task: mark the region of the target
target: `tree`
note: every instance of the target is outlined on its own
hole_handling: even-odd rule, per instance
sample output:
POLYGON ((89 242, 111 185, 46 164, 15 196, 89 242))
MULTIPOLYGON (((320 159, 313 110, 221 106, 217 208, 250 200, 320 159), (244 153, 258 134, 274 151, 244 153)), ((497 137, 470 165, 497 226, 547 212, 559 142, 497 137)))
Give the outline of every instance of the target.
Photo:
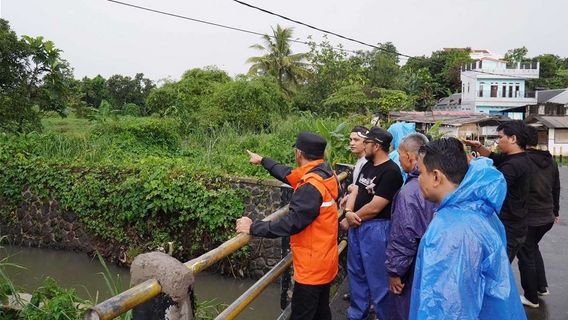
POLYGON ((248 74, 252 76, 258 75, 263 76, 271 76, 276 78, 278 84, 283 91, 290 95, 295 91, 299 84, 303 83, 311 74, 308 65, 305 61, 307 56, 306 53, 292 53, 290 42, 292 38, 293 28, 283 28, 277 24, 276 29, 272 28, 272 35, 265 34, 262 38, 265 44, 255 44, 250 47, 256 49, 267 52, 262 56, 250 57, 246 62, 252 64, 249 70, 248 74))
POLYGON ((504 57, 504 60, 511 63, 518 63, 523 62, 525 61, 528 50, 527 48, 523 46, 523 47, 508 50, 504 57))
POLYGON ((534 80, 529 80, 528 86, 530 89, 543 88, 555 89, 568 87, 568 70, 564 65, 566 60, 564 60, 558 56, 553 54, 542 54, 531 59, 532 62, 540 62, 540 69, 539 78, 534 80))
POLYGON ((378 47, 369 52, 367 51, 359 53, 363 62, 363 68, 365 68, 365 76, 367 77, 369 86, 391 89, 398 89, 400 86, 397 80, 400 74, 399 58, 396 47, 390 42, 382 44, 379 44, 378 47))
POLYGON ((410 110, 413 106, 414 102, 413 98, 408 96, 404 91, 372 87, 366 87, 359 85, 350 85, 340 89, 328 97, 323 103, 324 109, 327 114, 335 113, 342 116, 352 113, 362 114, 375 113, 387 114, 392 111, 410 110))
POLYGON ((146 100, 144 114, 148 115, 156 113, 163 117, 171 108, 176 108, 180 105, 178 99, 178 94, 177 83, 171 82, 167 82, 160 87, 152 90, 149 94, 146 100))
POLYGON ((216 87, 215 92, 204 103, 197 121, 201 127, 216 127, 228 123, 237 128, 243 131, 258 131, 269 129, 271 123, 271 119, 270 115, 277 115, 284 116, 288 111, 288 101, 286 97, 272 77, 261 77, 250 80, 244 79, 240 79, 222 84, 216 87))
POLYGON ((308 60, 312 66, 313 72, 312 76, 306 84, 300 88, 293 100, 293 107, 298 110, 321 113, 326 111, 322 108, 322 102, 339 89, 347 86, 356 85, 365 85, 367 81, 363 67, 363 62, 360 55, 349 56, 341 47, 337 48, 334 47, 326 40, 320 43, 310 42, 311 49, 308 55, 308 60))
POLYGON ((328 115, 334 113, 340 116, 344 116, 351 113, 366 114, 375 111, 379 108, 379 100, 368 95, 364 87, 358 84, 351 85, 348 85, 339 89, 328 97, 323 102, 323 112, 328 115))
POLYGON ((472 61, 470 57, 470 48, 461 49, 455 48, 436 51, 429 57, 423 56, 410 58, 405 65, 405 70, 412 70, 415 72, 423 68, 427 68, 435 84, 433 87, 434 98, 439 99, 445 97, 449 94, 459 92, 461 85, 461 66, 472 61))
POLYGON ((202 69, 198 68, 187 70, 183 75, 180 81, 176 82, 167 82, 159 88, 152 89, 146 100, 146 110, 142 113, 147 114, 157 113, 161 116, 171 116, 181 119, 181 129, 186 132, 191 131, 200 121, 207 120, 203 113, 203 108, 211 98, 218 86, 232 81, 226 72, 214 67, 207 67, 202 69))
POLYGON ((65 109, 69 94, 69 88, 72 78, 72 71, 67 62, 60 56, 61 50, 57 49, 52 41, 47 41, 42 37, 35 38, 27 36, 18 39, 17 35, 11 30, 7 21, 0 18, 0 130, 12 132, 24 132, 36 130, 41 130, 40 113, 44 111, 53 111, 65 117, 65 109))
POLYGON ((404 68, 401 77, 402 86, 407 94, 414 98, 415 103, 413 108, 418 111, 424 111, 435 103, 434 93, 436 90, 436 84, 427 68, 423 68, 416 70, 409 68, 404 68))
POLYGON ((549 78, 553 78, 557 75, 557 71, 561 68, 562 64, 562 60, 559 56, 552 54, 543 54, 532 58, 532 62, 540 62, 540 68, 539 77, 545 79, 549 78))
POLYGON ((111 76, 106 82, 106 88, 110 102, 116 110, 117 109, 122 110, 124 105, 128 103, 133 103, 144 108, 145 100, 149 93, 155 86, 151 80, 144 77, 143 73, 137 73, 134 78, 128 76, 116 75, 111 76))
POLYGON ((98 75, 91 79, 87 77, 84 77, 81 82, 81 90, 83 94, 83 101, 89 106, 94 108, 98 108, 102 101, 109 98, 109 94, 106 85, 106 79, 100 75, 98 75))

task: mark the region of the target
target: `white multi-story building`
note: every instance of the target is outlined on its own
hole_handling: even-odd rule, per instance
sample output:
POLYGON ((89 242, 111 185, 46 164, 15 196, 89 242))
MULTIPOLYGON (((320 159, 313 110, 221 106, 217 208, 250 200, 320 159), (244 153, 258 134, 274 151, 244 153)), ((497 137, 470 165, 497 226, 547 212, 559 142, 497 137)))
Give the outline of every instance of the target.
POLYGON ((539 78, 539 70, 540 66, 538 62, 526 63, 515 63, 511 64, 492 54, 486 50, 472 50, 471 55, 473 62, 462 67, 461 74, 462 89, 461 96, 461 109, 465 111, 479 112, 493 114, 501 113, 503 110, 536 103, 534 92, 527 92, 525 82, 526 80, 539 78))

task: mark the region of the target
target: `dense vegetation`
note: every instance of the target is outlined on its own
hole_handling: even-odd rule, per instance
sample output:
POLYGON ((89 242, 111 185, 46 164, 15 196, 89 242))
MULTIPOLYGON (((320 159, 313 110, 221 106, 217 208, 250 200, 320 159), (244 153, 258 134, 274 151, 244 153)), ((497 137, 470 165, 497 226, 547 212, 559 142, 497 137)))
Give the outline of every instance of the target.
MULTIPOLYGON (((52 42, 39 37, 19 37, 11 30, 7 21, 0 20, 0 201, 0 219, 8 223, 15 219, 14 210, 22 201, 22 193, 26 188, 44 199, 57 199, 63 208, 77 214, 93 235, 111 244, 128 248, 131 256, 143 251, 152 250, 168 241, 174 241, 180 258, 188 258, 211 248, 232 235, 234 220, 244 212, 243 198, 248 195, 227 185, 228 177, 241 176, 268 177, 264 171, 248 164, 247 149, 293 164, 293 156, 291 146, 297 133, 303 130, 317 131, 329 140, 327 157, 332 162, 353 160, 347 148, 347 136, 351 125, 371 123, 372 114, 382 114, 395 110, 427 110, 436 100, 460 90, 459 67, 469 60, 469 49, 438 50, 429 56, 410 58, 402 67, 393 43, 380 44, 378 49, 349 53, 326 42, 312 43, 309 52, 295 53, 289 48, 293 30, 278 26, 255 47, 265 54, 247 60, 252 64, 248 74, 231 78, 225 71, 212 67, 187 70, 178 81, 170 80, 158 84, 140 74, 74 79, 71 67, 52 42)), ((511 50, 505 58, 515 61, 537 60, 541 62, 541 78, 531 83, 532 87, 568 87, 568 59, 549 54, 527 58, 525 48, 511 50)), ((46 301, 44 306, 63 309, 76 303, 73 294, 48 281, 35 296, 46 301)), ((9 288, 7 282, 0 282, 0 300, 4 299, 9 288)), ((28 310, 25 317, 34 319, 34 310, 28 310)), ((246 250, 236 257, 246 257, 246 250)))

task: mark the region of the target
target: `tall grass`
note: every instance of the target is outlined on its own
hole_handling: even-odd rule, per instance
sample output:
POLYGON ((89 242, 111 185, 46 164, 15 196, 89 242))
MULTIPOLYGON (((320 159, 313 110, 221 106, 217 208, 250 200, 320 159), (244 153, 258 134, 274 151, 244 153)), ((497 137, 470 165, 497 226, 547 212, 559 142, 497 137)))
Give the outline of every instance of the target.
MULTIPOLYGON (((97 251, 96 255, 100 263, 103 268, 103 272, 99 273, 103 278, 109 292, 113 297, 119 294, 128 289, 121 286, 120 275, 117 274, 114 278, 104 259, 97 251)), ((132 311, 130 310, 124 314, 117 318, 123 320, 132 320, 132 311)))
POLYGON ((294 160, 292 145, 298 133, 302 131, 315 131, 327 137, 330 142, 330 146, 340 151, 332 153, 335 161, 351 161, 347 146, 347 137, 351 126, 369 122, 365 116, 345 118, 319 118, 310 113, 288 115, 287 119, 276 115, 270 116, 272 125, 260 132, 255 133, 234 125, 226 125, 215 128, 196 127, 186 134, 181 134, 182 130, 178 121, 174 119, 120 117, 103 121, 84 123, 82 119, 67 118, 46 126, 45 133, 34 133, 18 136, 4 135, 0 136, 0 144, 8 144, 14 153, 29 157, 37 157, 47 162, 56 163, 75 164, 81 166, 95 165, 99 163, 116 165, 136 163, 150 157, 177 159, 198 170, 213 171, 225 174, 268 177, 262 168, 248 164, 247 149, 288 164, 293 166, 294 160), (61 130, 63 121, 69 121, 76 125, 69 125, 66 130, 61 130), (341 124, 343 129, 339 132, 334 132, 341 124))
MULTIPOLYGON (((20 269, 26 269, 20 265, 14 264, 9 262, 9 256, 0 259, 0 303, 4 304, 8 302, 8 297, 11 296, 18 306, 22 307, 24 306, 24 302, 18 294, 18 291, 9 277, 5 271, 6 268, 9 267, 20 269)), ((5 237, 1 235, 0 239, 0 245, 5 237)), ((0 246, 0 251, 4 249, 1 245, 0 246)), ((2 311, 0 309, 0 315, 2 315, 2 311)))

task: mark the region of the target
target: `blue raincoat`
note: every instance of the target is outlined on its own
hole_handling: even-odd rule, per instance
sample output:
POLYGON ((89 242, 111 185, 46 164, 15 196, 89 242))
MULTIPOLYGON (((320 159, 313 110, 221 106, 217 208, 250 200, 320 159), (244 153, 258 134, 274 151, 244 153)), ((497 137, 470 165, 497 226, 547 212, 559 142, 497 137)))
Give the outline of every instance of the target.
POLYGON ((400 162, 399 157, 398 148, 402 139, 408 135, 415 132, 415 123, 398 122, 393 124, 388 128, 388 132, 392 134, 393 138, 391 145, 392 144, 394 150, 389 153, 389 158, 392 160, 400 167, 402 176, 404 181, 406 181, 407 175, 402 168, 400 162))
POLYGON ((420 319, 475 319, 524 320, 526 317, 507 256, 505 230, 498 217, 506 192, 506 183, 502 174, 492 166, 492 160, 485 158, 479 158, 471 162, 468 172, 459 186, 442 201, 420 244, 416 264, 409 318, 413 320, 420 319))

